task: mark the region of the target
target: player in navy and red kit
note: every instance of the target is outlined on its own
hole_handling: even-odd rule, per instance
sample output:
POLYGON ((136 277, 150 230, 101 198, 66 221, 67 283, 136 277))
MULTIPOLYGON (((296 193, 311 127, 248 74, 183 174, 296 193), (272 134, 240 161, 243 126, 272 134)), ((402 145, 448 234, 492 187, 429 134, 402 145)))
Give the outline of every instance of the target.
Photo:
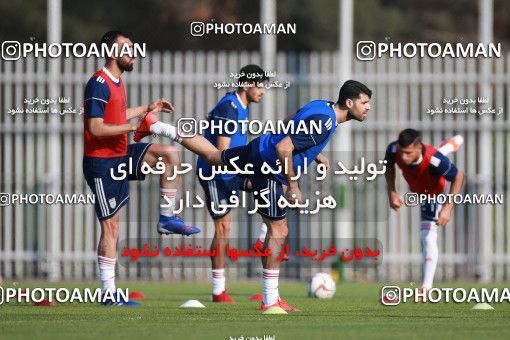
MULTIPOLYGON (((454 195, 460 192, 464 179, 464 174, 440 151, 433 146, 422 143, 422 136, 419 131, 412 129, 405 129, 398 135, 398 140, 391 143, 387 148, 385 157, 387 170, 385 175, 391 209, 398 211, 404 203, 395 186, 395 164, 397 164, 409 186, 410 191, 417 194, 425 194, 433 197, 444 192, 447 181, 451 182, 450 189, 450 194, 454 195)), ((423 279, 421 289, 431 289, 438 259, 437 230, 439 226, 445 226, 449 221, 453 207, 453 202, 447 203, 443 206, 432 201, 424 203, 421 207, 421 229, 420 233, 423 253, 423 279)))
MULTIPOLYGON (((142 161, 153 167, 159 161, 165 163, 165 171, 160 178, 160 202, 167 207, 160 207, 159 233, 174 233, 190 235, 201 231, 197 228, 185 225, 181 218, 173 214, 178 181, 167 181, 167 177, 173 175, 174 165, 180 165, 178 150, 168 145, 141 143, 128 144, 128 132, 135 132, 135 141, 149 134, 151 125, 157 126, 147 113, 153 111, 173 110, 172 104, 162 98, 144 106, 127 108, 124 85, 120 76, 125 71, 132 72, 134 61, 133 56, 117 54, 116 56, 108 57, 104 67, 93 74, 86 86, 84 101, 85 112, 84 119, 84 147, 83 170, 88 185, 95 195, 95 205, 96 213, 101 225, 101 234, 98 247, 98 269, 103 291, 107 289, 115 290, 115 280, 116 249, 119 232, 119 209, 126 204, 129 198, 128 189, 128 180, 143 180, 145 176, 141 171, 142 161), (125 170, 130 164, 132 172, 123 175, 118 170, 123 163, 125 170), (137 124, 127 123, 131 119, 146 114, 137 124)), ((133 54, 133 43, 126 34, 112 30, 104 35, 101 42, 110 48, 116 44, 119 52, 126 43, 133 54)), ((134 305, 134 302, 115 299, 106 304, 113 305, 134 305)))

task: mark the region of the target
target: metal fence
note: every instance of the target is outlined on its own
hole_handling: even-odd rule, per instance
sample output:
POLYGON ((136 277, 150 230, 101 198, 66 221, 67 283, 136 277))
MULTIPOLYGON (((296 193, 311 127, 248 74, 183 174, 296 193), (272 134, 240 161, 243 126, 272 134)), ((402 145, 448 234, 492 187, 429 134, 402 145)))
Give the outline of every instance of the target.
MULTIPOLYGON (((506 111, 510 97, 510 58, 505 56, 488 62, 471 59, 381 59, 371 62, 353 61, 353 78, 366 83, 374 92, 369 119, 363 123, 349 122, 338 131, 327 151, 332 163, 339 161, 352 164, 364 156, 371 161, 383 158, 386 145, 395 139, 400 129, 410 127, 423 130, 425 141, 436 146, 445 138, 460 132, 465 138, 465 143, 452 159, 466 174, 465 192, 509 194, 510 158, 509 120, 506 111), (444 106, 443 98, 475 98, 487 96, 490 106, 503 109, 503 114, 428 114, 427 108, 444 106)), ((78 113, 9 113, 9 108, 26 107, 25 98, 69 97, 72 102, 53 105, 58 109, 81 108, 85 84, 94 71, 102 67, 102 60, 85 59, 45 60, 28 58, 14 62, 0 61, 0 100, 3 113, 0 117, 1 193, 90 193, 83 178, 81 166, 83 151, 83 116, 78 113)), ((324 246, 338 238, 378 238, 383 244, 383 262, 376 268, 345 269, 346 277, 356 280, 419 280, 421 273, 421 249, 419 235, 419 208, 405 208, 399 213, 390 212, 383 177, 371 182, 329 176, 322 184, 305 178, 302 183, 306 195, 318 189, 339 199, 338 208, 312 217, 292 212, 289 217, 290 236, 298 239, 309 238, 324 246)), ((14 204, 0 207, 0 273, 5 279, 44 277, 54 280, 94 279, 96 270, 96 248, 99 236, 99 227, 92 205, 45 205, 14 204)), ((214 83, 229 80, 229 74, 247 63, 260 63, 260 54, 243 52, 171 53, 153 53, 138 61, 133 72, 123 75, 129 106, 138 106, 160 97, 168 98, 174 103, 177 113, 161 115, 160 120, 174 122, 181 117, 203 118, 225 92, 214 87, 214 83)), ((466 205, 456 206, 452 221, 439 233, 440 255, 436 278, 440 280, 508 280, 510 276, 510 204, 505 201, 504 205, 484 206, 466 205)), ((266 111, 259 105, 250 106, 250 118, 264 120, 282 118, 312 99, 336 100, 341 83, 345 80, 339 73, 339 54, 331 52, 279 53, 275 64, 276 79, 290 82, 289 89, 277 88, 268 90, 266 111)), ((155 238, 158 213, 158 178, 148 178, 145 182, 130 183, 130 203, 122 212, 121 240, 155 238)), ((125 264, 118 267, 121 279, 206 279, 208 260, 200 265, 187 266, 185 261, 150 267, 125 264)), ((256 235, 260 217, 238 210, 234 212, 232 239, 250 241, 256 235)), ((203 236, 212 237, 214 225, 204 210, 186 210, 183 215, 185 219, 203 227, 203 236)), ((299 278, 321 267, 300 263, 283 267, 286 277, 299 278)), ((260 266, 234 265, 229 266, 230 276, 241 279, 255 275, 260 266)), ((202 193, 195 175, 189 174, 183 177, 182 189, 202 193)), ((184 151, 181 155, 184 162, 194 163, 195 155, 184 151)), ((401 193, 407 192, 407 186, 398 175, 398 187, 401 193)), ((169 142, 161 138, 152 138, 157 142, 169 142)), ((329 268, 330 262, 320 265, 329 268)), ((194 244, 204 243, 199 238, 194 244)))

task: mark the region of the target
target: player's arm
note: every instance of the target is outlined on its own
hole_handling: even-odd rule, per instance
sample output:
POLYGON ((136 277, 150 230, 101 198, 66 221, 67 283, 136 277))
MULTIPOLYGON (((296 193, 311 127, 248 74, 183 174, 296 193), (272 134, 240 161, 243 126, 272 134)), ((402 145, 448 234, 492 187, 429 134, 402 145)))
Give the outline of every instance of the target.
MULTIPOLYGON (((453 202, 449 201, 441 208, 438 218, 437 224, 443 226, 447 224, 450 219, 453 208, 453 202)), ((450 190, 449 194, 453 196, 457 194, 461 191, 464 181, 464 173, 459 169, 456 175, 450 186, 450 190)))
MULTIPOLYGON (((289 184, 286 193, 287 200, 292 202, 296 199, 301 202, 301 192, 299 188, 297 180, 291 180, 292 177, 295 177, 293 159, 293 153, 302 151, 311 148, 324 142, 328 137, 328 133, 307 133, 307 131, 301 131, 300 133, 288 135, 276 145, 277 156, 283 166, 287 158, 287 172, 285 175, 286 179, 289 184), (294 193, 295 198, 291 198, 294 193)), ((305 120, 307 126, 311 126, 311 121, 326 127, 329 119, 330 120, 329 116, 322 114, 315 114, 305 120)), ((323 155, 318 157, 320 161, 328 161, 323 155)))
POLYGON ((326 168, 326 170, 329 170, 330 166, 329 159, 321 153, 315 158, 315 162, 318 164, 324 164, 326 168))
POLYGON ((140 123, 132 124, 123 124, 119 125, 111 124, 104 123, 104 118, 87 118, 87 127, 89 132, 95 137, 103 137, 119 135, 130 132, 135 131, 138 127, 140 123))
POLYGON ((224 150, 230 148, 231 139, 231 135, 227 130, 225 126, 229 121, 237 123, 238 118, 238 114, 237 107, 230 101, 226 101, 216 107, 210 114, 211 121, 215 123, 215 125, 221 127, 217 136, 216 142, 216 146, 218 150, 224 150))
POLYGON ((222 136, 218 136, 216 145, 218 150, 225 150, 229 148, 230 147, 231 137, 222 136))
POLYGON ((395 182, 396 177, 396 173, 395 166, 391 165, 386 167, 385 177, 387 185, 388 198, 390 203, 390 207, 396 211, 400 209, 404 203, 402 198, 396 189, 395 182))
POLYGON ((297 113, 289 113, 284 119, 283 121, 285 124, 289 122, 289 121, 293 119, 296 114, 297 113))
POLYGON ((392 142, 388 147, 385 154, 386 166, 385 178, 387 186, 387 190, 390 207, 396 211, 400 209, 404 203, 402 198, 396 189, 396 171, 395 167, 396 147, 396 142, 392 142))
POLYGON ((174 108, 172 104, 168 101, 164 99, 159 99, 146 105, 129 108, 126 111, 126 116, 127 120, 140 116, 150 111, 157 112, 173 112, 174 108))
POLYGON ((298 183, 297 179, 291 179, 295 177, 293 159, 293 154, 295 147, 292 140, 290 136, 287 136, 280 141, 280 142, 276 144, 276 153, 282 167, 287 163, 287 171, 285 171, 284 175, 288 183, 287 189, 285 194, 287 199, 290 203, 301 202, 301 192, 298 183))
MULTIPOLYGON (((437 151, 431 159, 431 166, 430 170, 432 174, 443 176, 446 180, 451 182, 449 194, 454 195, 458 194, 461 190, 464 182, 464 173, 460 170, 445 156, 437 151)), ((451 218, 451 214, 453 209, 453 202, 448 201, 441 209, 438 218, 437 224, 441 226, 445 226, 451 218)))

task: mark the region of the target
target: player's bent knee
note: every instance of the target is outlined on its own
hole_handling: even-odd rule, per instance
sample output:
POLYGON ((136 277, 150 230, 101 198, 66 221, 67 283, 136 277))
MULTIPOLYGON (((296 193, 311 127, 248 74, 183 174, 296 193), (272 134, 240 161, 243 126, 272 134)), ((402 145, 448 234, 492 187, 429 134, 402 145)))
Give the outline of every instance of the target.
POLYGON ((168 145, 164 145, 162 150, 162 154, 163 154, 167 164, 177 165, 180 164, 180 160, 179 151, 175 148, 172 146, 168 145))
POLYGON ((268 232, 270 237, 272 238, 283 239, 287 237, 288 233, 288 229, 287 224, 285 220, 280 220, 278 221, 271 221, 270 225, 268 227, 268 232))

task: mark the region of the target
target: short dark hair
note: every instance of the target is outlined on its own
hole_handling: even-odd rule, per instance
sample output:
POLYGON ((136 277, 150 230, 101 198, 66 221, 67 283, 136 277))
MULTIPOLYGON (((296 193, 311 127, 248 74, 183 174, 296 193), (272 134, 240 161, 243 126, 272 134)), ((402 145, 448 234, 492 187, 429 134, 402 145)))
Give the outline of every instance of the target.
POLYGON ((360 82, 353 80, 347 80, 340 89, 337 103, 341 106, 345 106, 346 100, 349 99, 353 100, 359 97, 360 94, 362 93, 366 94, 371 99, 372 92, 367 86, 360 82))
POLYGON ((250 83, 261 82, 268 80, 268 78, 265 73, 263 69, 259 66, 254 64, 248 64, 250 65, 243 66, 240 71, 241 72, 239 73, 244 75, 239 78, 239 83, 243 83, 246 82, 250 83), (248 77, 249 73, 250 75, 257 74, 259 75, 255 77, 252 76, 248 77))
POLYGON ((403 130, 399 133, 398 140, 398 145, 402 147, 406 147, 412 144, 415 145, 422 142, 422 134, 420 131, 413 129, 409 128, 404 130, 403 130))
MULTIPOLYGON (((117 40, 117 38, 121 36, 124 37, 131 39, 132 38, 128 35, 120 31, 114 30, 113 31, 109 31, 104 34, 101 39, 101 44, 106 44, 109 50, 117 40)), ((107 55, 106 57, 107 61, 109 59, 107 55)))

